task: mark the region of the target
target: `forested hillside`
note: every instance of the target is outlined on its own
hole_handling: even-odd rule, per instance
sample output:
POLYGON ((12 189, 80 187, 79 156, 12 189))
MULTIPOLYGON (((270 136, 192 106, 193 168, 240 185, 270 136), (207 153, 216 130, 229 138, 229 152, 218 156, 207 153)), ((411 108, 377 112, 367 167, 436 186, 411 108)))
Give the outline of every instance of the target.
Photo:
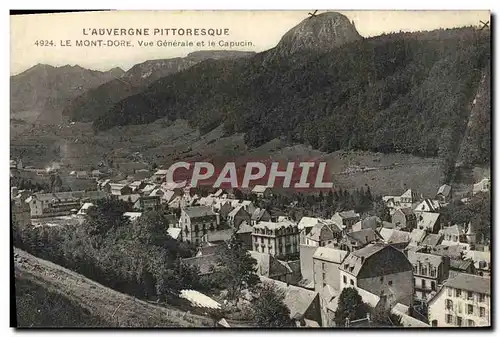
POLYGON ((228 133, 245 132, 247 145, 256 146, 278 136, 284 136, 291 141, 304 142, 324 151, 334 151, 338 149, 359 149, 386 152, 404 152, 425 156, 456 156, 459 144, 464 134, 471 108, 471 103, 476 93, 483 69, 489 63, 490 55, 489 33, 481 32, 472 28, 464 28, 420 33, 404 33, 385 35, 352 43, 322 54, 302 53, 261 66, 266 53, 262 53, 249 60, 207 61, 180 73, 163 78, 152 84, 144 93, 130 97, 117 104, 109 113, 94 122, 95 129, 102 130, 117 125, 149 123, 160 117, 167 116, 172 119, 188 118, 204 132, 224 123, 228 133))

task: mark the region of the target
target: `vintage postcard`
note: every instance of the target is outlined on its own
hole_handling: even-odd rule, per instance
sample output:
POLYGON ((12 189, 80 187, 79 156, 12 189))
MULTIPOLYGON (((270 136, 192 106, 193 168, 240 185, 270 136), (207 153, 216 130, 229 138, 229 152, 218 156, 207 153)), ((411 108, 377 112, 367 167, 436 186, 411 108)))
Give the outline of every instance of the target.
POLYGON ((489 11, 311 11, 113 11, 40 13, 10 13, 10 196, 13 271, 12 326, 27 328, 53 327, 302 328, 492 328, 491 255, 491 40, 489 11))

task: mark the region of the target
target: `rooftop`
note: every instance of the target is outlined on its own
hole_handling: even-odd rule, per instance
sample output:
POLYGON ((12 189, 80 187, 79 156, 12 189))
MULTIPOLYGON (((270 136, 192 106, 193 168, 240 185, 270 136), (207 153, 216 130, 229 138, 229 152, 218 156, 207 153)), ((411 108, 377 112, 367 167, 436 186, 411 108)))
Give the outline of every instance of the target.
POLYGON ((444 284, 444 286, 462 290, 485 294, 490 295, 491 291, 491 279, 466 273, 458 273, 450 273, 450 277, 448 279, 444 284))
POLYGON ((335 263, 340 264, 348 254, 348 252, 346 251, 336 249, 328 247, 318 247, 315 252, 313 256, 314 259, 319 259, 335 263))
POLYGON ((192 207, 188 207, 183 209, 183 210, 190 218, 194 218, 208 216, 215 216, 216 214, 210 207, 206 206, 194 206, 192 207))

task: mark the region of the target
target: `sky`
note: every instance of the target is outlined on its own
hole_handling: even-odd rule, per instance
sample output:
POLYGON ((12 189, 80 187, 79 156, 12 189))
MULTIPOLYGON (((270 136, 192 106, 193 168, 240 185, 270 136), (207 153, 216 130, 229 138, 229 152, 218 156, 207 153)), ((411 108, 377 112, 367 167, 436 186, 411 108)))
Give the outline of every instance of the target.
MULTIPOLYGON (((260 52, 274 47, 286 32, 308 17, 308 11, 124 11, 23 15, 10 17, 11 39, 11 48, 10 75, 17 74, 39 63, 56 66, 79 65, 85 68, 104 71, 117 67, 127 70, 135 64, 153 59, 181 57, 198 50, 214 50, 229 49, 218 45, 220 41, 245 41, 247 46, 230 48, 234 50, 253 51, 260 52), (154 29, 179 28, 228 29, 229 35, 225 36, 125 36, 89 36, 83 34, 94 28, 144 29, 149 28, 152 34, 154 29), (119 40, 130 41, 131 47, 76 47, 77 40, 119 40), (170 47, 158 46, 158 41, 175 41, 193 41, 194 47, 170 47), (214 42, 214 47, 197 47, 196 42, 214 42), (139 46, 138 41, 150 41, 154 46, 139 46), (41 41, 52 41, 53 45, 45 43, 41 41), (71 46, 66 45, 68 39, 71 46)), ((490 11, 339 11, 353 21, 359 33, 365 38, 391 32, 428 30, 475 25, 480 25, 480 20, 485 22, 490 20, 490 11)))

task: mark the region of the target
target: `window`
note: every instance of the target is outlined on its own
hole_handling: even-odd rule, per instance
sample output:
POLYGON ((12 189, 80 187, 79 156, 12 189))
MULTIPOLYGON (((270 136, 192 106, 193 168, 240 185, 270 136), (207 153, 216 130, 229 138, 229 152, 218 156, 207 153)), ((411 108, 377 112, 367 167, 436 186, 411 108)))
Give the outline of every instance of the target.
POLYGON ((426 288, 426 280, 422 279, 421 287, 424 289, 426 288))
POLYGON ((354 286, 354 282, 351 278, 350 283, 350 284, 354 286))
POLYGON ((326 279, 326 275, 323 271, 322 275, 322 279, 325 280, 326 279))
POLYGON ((485 302, 485 295, 483 294, 479 294, 479 302, 485 302))
POLYGON ((392 280, 387 283, 389 284, 387 285, 392 286, 393 283, 392 280))
POLYGON ((264 243, 264 239, 265 238, 261 237, 261 243, 264 243))
POLYGON ((427 274, 427 266, 423 265, 421 265, 421 275, 422 275, 426 276, 427 274))
POLYGON ((475 312, 474 311, 473 305, 468 304, 467 307, 467 312, 470 316, 471 315, 475 312))
POLYGON ((446 309, 448 310, 452 310, 453 308, 453 301, 448 299, 447 299, 445 303, 446 305, 446 309))
POLYGON ((456 322, 457 326, 460 326, 458 327, 462 326, 462 318, 459 316, 456 317, 456 322))
POLYGON ((475 325, 475 322, 473 320, 469 319, 467 321, 467 326, 472 327, 476 326, 475 325))
POLYGON ((380 282, 382 283, 384 278, 382 277, 384 276, 380 277, 380 282))
POLYGON ((414 273, 418 273, 418 269, 417 265, 413 265, 413 271, 414 273))
POLYGON ((436 268, 432 268, 430 271, 430 276, 432 277, 436 277, 436 268))
POLYGON ((433 327, 437 327, 438 325, 438 321, 437 320, 433 320, 431 324, 433 327))
POLYGON ((480 307, 480 317, 484 317, 486 316, 485 312, 485 308, 484 307, 480 307))
POLYGON ((469 300, 473 300, 473 292, 469 291, 467 293, 467 299, 469 300))
POLYGON ((325 270, 326 268, 326 264, 324 263, 322 263, 322 270, 325 270))
POLYGON ((431 281, 431 289, 432 291, 436 291, 436 285, 435 281, 431 281))
POLYGON ((453 320, 452 315, 448 314, 446 314, 446 323, 448 324, 452 324, 453 322, 453 320))
POLYGON ((345 275, 343 277, 343 283, 347 284, 347 279, 345 275))
POLYGON ((456 293, 455 297, 461 297, 461 290, 460 289, 456 289, 456 293))
POLYGON ((447 288, 448 296, 451 297, 452 297, 452 289, 451 288, 447 288))

